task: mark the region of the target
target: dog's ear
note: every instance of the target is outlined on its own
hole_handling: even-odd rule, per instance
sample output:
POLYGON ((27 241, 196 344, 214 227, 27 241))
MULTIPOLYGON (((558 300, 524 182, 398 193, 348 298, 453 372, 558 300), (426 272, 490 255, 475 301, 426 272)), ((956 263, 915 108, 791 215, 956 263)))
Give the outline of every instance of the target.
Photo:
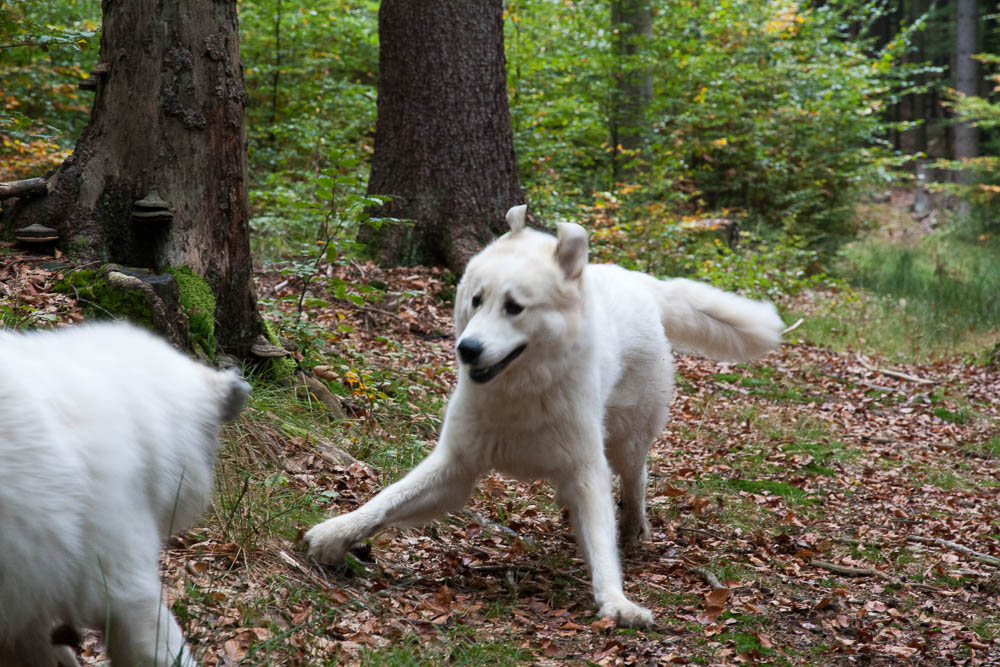
POLYGON ((506 215, 506 220, 510 228, 511 233, 515 234, 524 229, 526 222, 526 205, 520 205, 510 208, 506 215))
POLYGON ((587 243, 587 233, 582 227, 574 223, 557 223, 557 236, 558 240, 555 255, 557 261, 567 279, 572 280, 578 279, 581 275, 584 267, 587 263, 588 248, 587 243))

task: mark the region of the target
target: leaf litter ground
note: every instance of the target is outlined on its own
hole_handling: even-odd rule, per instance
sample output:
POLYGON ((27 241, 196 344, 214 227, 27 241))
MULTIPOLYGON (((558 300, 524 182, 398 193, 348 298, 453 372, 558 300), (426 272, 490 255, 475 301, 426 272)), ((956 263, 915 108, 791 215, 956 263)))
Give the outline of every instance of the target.
MULTIPOLYGON (((388 530, 341 568, 322 568, 308 561, 297 538, 307 522, 282 536, 251 525, 260 540, 232 540, 232 513, 215 512, 203 525, 170 541, 163 562, 165 593, 204 665, 435 664, 446 661, 462 664, 1000 664, 1000 404, 1000 370, 954 360, 919 366, 886 368, 877 358, 837 353, 794 340, 755 365, 720 364, 682 355, 677 358, 677 391, 669 427, 650 452, 648 493, 653 537, 623 560, 628 595, 653 609, 659 626, 651 631, 620 630, 594 615, 588 576, 576 552, 567 517, 545 483, 521 484, 493 474, 482 480, 466 510, 420 529, 388 530)), ((339 446, 391 467, 332 457, 318 433, 289 433, 268 410, 251 408, 226 445, 275 464, 269 492, 310 499, 315 511, 330 514, 353 510, 432 448, 445 398, 453 383, 449 283, 440 272, 420 268, 384 270, 365 264, 330 269, 352 284, 377 281, 399 296, 361 307, 342 301, 309 310, 309 321, 328 332, 324 352, 337 361, 316 371, 334 379, 351 420, 316 430, 340 435, 339 446)), ((0 305, 43 311, 46 320, 77 321, 80 312, 71 301, 47 291, 56 274, 20 255, 0 268, 0 305)), ((275 270, 258 275, 258 294, 291 309, 297 287, 275 270)), ((101 663, 100 643, 89 633, 81 657, 86 664, 101 663)), ((249 477, 235 505, 252 504, 249 477)))

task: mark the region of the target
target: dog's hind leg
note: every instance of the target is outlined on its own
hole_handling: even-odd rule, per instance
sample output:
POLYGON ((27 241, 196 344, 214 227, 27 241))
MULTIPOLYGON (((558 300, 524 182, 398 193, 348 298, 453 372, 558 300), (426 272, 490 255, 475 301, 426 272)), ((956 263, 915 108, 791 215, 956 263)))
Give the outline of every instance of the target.
POLYGON ((112 600, 111 605, 111 617, 105 640, 112 666, 125 665, 130 667, 134 665, 145 667, 197 667, 197 663, 191 655, 177 621, 161 599, 157 579, 156 586, 143 586, 143 591, 130 591, 122 596, 126 600, 112 600))
POLYGON ((613 449, 609 444, 608 450, 611 466, 620 478, 620 542, 624 551, 629 554, 644 540, 648 540, 651 535, 651 529, 646 509, 647 467, 646 463, 648 452, 656 433, 662 430, 662 423, 658 417, 650 422, 651 426, 645 429, 640 428, 622 437, 625 442, 613 449))
POLYGON ((605 452, 612 469, 621 478, 620 494, 621 511, 620 518, 620 543, 627 553, 636 547, 640 540, 648 539, 650 535, 650 528, 645 511, 646 488, 647 478, 645 461, 649 446, 649 441, 646 437, 645 429, 640 433, 634 432, 634 427, 625 415, 609 410, 606 416, 606 426, 608 431, 605 452))
POLYGON ((647 480, 646 459, 652 442, 662 430, 667 420, 672 386, 670 367, 654 366, 653 371, 643 383, 646 390, 640 402, 626 407, 609 407, 606 413, 605 422, 607 437, 605 451, 612 468, 621 479, 620 497, 621 504, 620 539, 623 548, 627 553, 633 550, 639 542, 650 537, 651 531, 646 512, 646 490, 647 480))
POLYGON ((440 446, 402 479, 387 487, 360 508, 352 512, 326 520, 310 529, 305 536, 310 555, 324 563, 336 563, 342 560, 349 549, 389 525, 417 525, 431 520, 447 512, 461 508, 469 496, 480 471, 468 468, 440 446))
POLYGON ((611 472, 602 456, 591 461, 582 462, 575 475, 557 482, 559 501, 568 505, 580 548, 590 570, 594 596, 601 616, 609 616, 623 627, 651 627, 654 622, 650 611, 628 600, 624 595, 620 564, 615 537, 615 523, 611 484, 611 472))
POLYGON ((79 667, 79 663, 72 649, 68 646, 53 644, 51 637, 45 630, 45 623, 40 623, 27 633, 6 644, 0 638, 0 664, 4 667, 79 667))
POLYGON ((635 549, 640 541, 649 539, 651 532, 650 525, 646 515, 646 493, 647 475, 644 457, 616 469, 621 480, 620 498, 621 502, 620 539, 623 548, 627 553, 635 549))

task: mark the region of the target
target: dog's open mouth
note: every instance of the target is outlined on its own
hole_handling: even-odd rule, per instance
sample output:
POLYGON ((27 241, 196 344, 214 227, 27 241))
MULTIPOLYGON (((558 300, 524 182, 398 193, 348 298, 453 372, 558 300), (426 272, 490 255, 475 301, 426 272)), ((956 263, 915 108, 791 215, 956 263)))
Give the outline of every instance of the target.
POLYGON ((516 348, 502 360, 488 367, 479 367, 470 369, 470 376, 473 381, 477 383, 486 383, 498 375, 504 368, 521 354, 526 349, 526 344, 522 344, 516 348))

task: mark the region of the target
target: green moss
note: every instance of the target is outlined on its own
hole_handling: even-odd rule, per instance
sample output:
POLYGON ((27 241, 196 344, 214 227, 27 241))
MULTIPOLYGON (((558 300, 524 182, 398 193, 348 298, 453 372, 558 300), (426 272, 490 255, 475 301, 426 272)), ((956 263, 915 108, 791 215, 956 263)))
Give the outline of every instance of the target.
POLYGON ((163 270, 174 277, 178 284, 181 304, 189 318, 189 339, 192 345, 199 347, 211 358, 215 358, 216 342, 214 334, 214 321, 216 306, 214 294, 205 279, 196 273, 189 266, 168 266, 163 270))
MULTIPOLYGON (((296 363, 292 357, 279 357, 268 360, 268 369, 273 379, 278 380, 282 380, 293 376, 297 367, 296 363)), ((263 323, 264 334, 270 343, 280 347, 281 343, 274 328, 272 323, 264 318, 263 323)))
POLYGON ((93 247, 92 241, 82 234, 80 235, 72 236, 69 240, 66 245, 67 254, 73 258, 86 256, 93 247))
POLYGON ((88 318, 103 319, 121 317, 153 329, 152 315, 147 300, 141 292, 112 285, 103 279, 100 271, 82 270, 69 273, 53 285, 53 290, 74 296, 82 306, 88 318))

